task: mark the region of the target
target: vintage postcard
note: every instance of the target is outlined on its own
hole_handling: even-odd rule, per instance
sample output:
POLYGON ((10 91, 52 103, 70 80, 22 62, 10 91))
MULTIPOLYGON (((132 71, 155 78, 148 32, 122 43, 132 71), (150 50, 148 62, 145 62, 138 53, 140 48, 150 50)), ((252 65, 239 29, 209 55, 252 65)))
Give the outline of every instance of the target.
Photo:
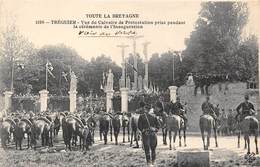
POLYGON ((162 167, 201 167, 260 166, 259 148, 260 144, 259 134, 260 130, 259 68, 260 0, 228 1, 172 0, 126 0, 122 1, 112 0, 43 0, 0 0, 0 167, 14 166, 25 167, 72 167, 76 166, 99 167, 157 166, 162 167))

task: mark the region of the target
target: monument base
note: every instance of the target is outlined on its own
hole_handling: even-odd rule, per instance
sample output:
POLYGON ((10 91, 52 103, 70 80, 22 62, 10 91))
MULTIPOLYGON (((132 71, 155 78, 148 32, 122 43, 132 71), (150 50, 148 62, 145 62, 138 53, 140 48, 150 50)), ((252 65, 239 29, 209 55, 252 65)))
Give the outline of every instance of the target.
POLYGON ((4 111, 5 113, 3 114, 7 115, 8 114, 6 113, 11 111, 8 111, 12 109, 11 105, 12 107, 12 98, 11 98, 13 94, 13 92, 11 91, 5 91, 4 94, 4 111))
POLYGON ((120 89, 121 93, 121 112, 123 112, 127 113, 128 111, 128 88, 122 88, 120 89))
POLYGON ((114 90, 108 90, 104 91, 106 92, 106 112, 111 112, 113 108, 113 104, 112 101, 114 90))
POLYGON ((188 150, 186 151, 178 151, 177 154, 177 159, 178 167, 209 167, 210 165, 209 157, 209 153, 208 151, 192 150, 188 150))
POLYGON ((40 111, 43 112, 47 111, 48 107, 48 94, 49 92, 48 91, 44 89, 44 90, 39 91, 40 97, 40 111))
POLYGON ((69 91, 70 105, 70 112, 72 113, 76 112, 77 102, 77 91, 69 91))
POLYGON ((171 86, 169 87, 170 93, 170 99, 174 104, 176 102, 177 92, 177 88, 179 88, 175 86, 171 86))

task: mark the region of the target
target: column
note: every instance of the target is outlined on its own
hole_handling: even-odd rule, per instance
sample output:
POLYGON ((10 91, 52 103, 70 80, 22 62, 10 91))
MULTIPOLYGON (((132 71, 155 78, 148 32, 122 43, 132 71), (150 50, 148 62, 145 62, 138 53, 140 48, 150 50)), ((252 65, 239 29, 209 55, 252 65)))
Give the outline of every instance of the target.
POLYGON ((128 88, 122 88, 120 89, 121 93, 121 112, 128 112, 128 88))
POLYGON ((69 91, 70 105, 70 112, 72 113, 76 112, 76 106, 77 102, 76 104, 77 96, 76 98, 77 94, 77 91, 69 91))
MULTIPOLYGON (((11 110, 12 103, 12 99, 11 98, 13 94, 13 92, 11 91, 5 91, 4 94, 4 111, 7 112, 9 110, 11 110)), ((5 115, 8 113, 4 113, 5 115)))
POLYGON ((43 112, 41 111, 46 111, 48 107, 47 105, 48 103, 48 94, 49 92, 48 91, 44 89, 44 90, 39 91, 40 95, 40 111, 43 112))
POLYGON ((112 110, 113 106, 112 101, 114 90, 106 90, 106 112, 110 112, 108 111, 112 110))
POLYGON ((177 91, 177 87, 175 86, 171 86, 169 87, 170 93, 170 99, 174 104, 176 101, 177 91))
POLYGON ((142 90, 143 88, 143 79, 141 75, 139 75, 138 80, 138 90, 142 90))

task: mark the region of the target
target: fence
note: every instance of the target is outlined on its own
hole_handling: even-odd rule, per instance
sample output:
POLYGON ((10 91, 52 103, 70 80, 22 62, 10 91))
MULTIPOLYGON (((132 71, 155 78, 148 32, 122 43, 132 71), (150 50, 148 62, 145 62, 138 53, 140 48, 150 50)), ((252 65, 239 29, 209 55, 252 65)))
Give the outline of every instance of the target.
MULTIPOLYGON (((12 103, 11 110, 14 111, 18 111, 16 110, 23 111, 30 111, 39 112, 40 110, 40 98, 39 96, 27 95, 16 95, 12 96, 12 103)), ((69 111, 69 109, 70 101, 69 96, 56 96, 50 95, 48 98, 48 110, 53 111, 69 111)), ((80 110, 85 110, 92 105, 92 107, 97 106, 103 105, 105 102, 105 98, 103 97, 93 97, 95 98, 79 96, 77 98, 77 109, 80 110)))

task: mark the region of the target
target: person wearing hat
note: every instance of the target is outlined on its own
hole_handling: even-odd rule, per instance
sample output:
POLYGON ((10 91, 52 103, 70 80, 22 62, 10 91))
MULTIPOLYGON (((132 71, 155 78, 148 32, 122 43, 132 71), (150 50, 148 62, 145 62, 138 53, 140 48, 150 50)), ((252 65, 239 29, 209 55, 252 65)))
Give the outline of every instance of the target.
POLYGON ((177 97, 176 100, 176 102, 172 104, 171 110, 170 110, 172 114, 180 116, 182 118, 183 118, 185 124, 187 124, 187 120, 188 122, 186 115, 186 110, 184 110, 184 108, 180 101, 180 97, 177 97))
POLYGON ((163 97, 161 96, 157 102, 156 102, 155 106, 155 110, 158 115, 162 115, 165 110, 164 109, 163 97))
POLYGON ((180 99, 178 96, 176 99, 176 102, 174 103, 171 102, 171 110, 170 111, 172 114, 179 115, 179 110, 182 109, 183 109, 183 107, 181 103, 180 104, 180 99))
POLYGON ((140 114, 144 112, 145 110, 146 103, 143 101, 142 100, 139 104, 139 107, 136 111, 136 113, 140 114))
POLYGON ((217 120, 217 116, 215 112, 215 108, 214 108, 213 104, 211 104, 209 100, 210 100, 210 96, 206 96, 206 101, 204 102, 203 103, 201 107, 203 112, 203 115, 210 115, 216 120, 217 120))
POLYGON ((250 102, 249 101, 249 96, 247 95, 244 96, 245 101, 239 104, 237 108, 236 109, 237 112, 236 119, 237 120, 240 122, 241 121, 247 116, 250 116, 255 114, 255 112, 254 105, 250 102), (237 117, 241 116, 240 117, 240 118, 237 117))
POLYGON ((146 102, 141 101, 140 104, 140 113, 141 111, 138 121, 138 128, 141 132, 143 146, 145 154, 146 160, 149 167, 151 163, 153 165, 154 165, 156 158, 157 137, 157 133, 159 129, 160 125, 158 120, 156 116, 154 114, 150 114, 149 112, 150 106, 146 104, 144 103, 146 102))

